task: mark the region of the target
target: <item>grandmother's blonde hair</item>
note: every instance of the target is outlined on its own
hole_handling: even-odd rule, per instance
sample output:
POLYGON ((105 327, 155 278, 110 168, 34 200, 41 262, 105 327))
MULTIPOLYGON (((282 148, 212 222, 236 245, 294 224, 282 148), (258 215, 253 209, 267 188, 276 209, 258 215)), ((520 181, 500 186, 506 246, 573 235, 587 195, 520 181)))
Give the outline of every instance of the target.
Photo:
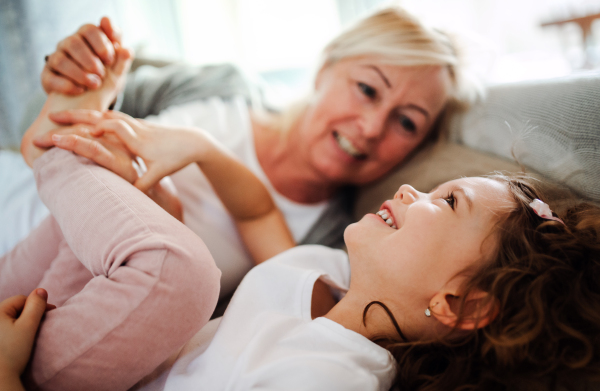
MULTIPOLYGON (((467 108, 482 95, 482 88, 466 72, 461 51, 453 37, 441 31, 426 26, 408 12, 398 7, 391 7, 379 11, 363 19, 337 37, 324 48, 318 69, 321 70, 343 59, 365 57, 375 57, 382 63, 401 66, 446 66, 451 77, 452 88, 449 92, 449 99, 444 110, 430 134, 434 135, 427 139, 435 139, 451 115, 467 108)), ((281 113, 274 124, 278 128, 287 131, 298 121, 312 97, 308 96, 292 105, 281 113)))

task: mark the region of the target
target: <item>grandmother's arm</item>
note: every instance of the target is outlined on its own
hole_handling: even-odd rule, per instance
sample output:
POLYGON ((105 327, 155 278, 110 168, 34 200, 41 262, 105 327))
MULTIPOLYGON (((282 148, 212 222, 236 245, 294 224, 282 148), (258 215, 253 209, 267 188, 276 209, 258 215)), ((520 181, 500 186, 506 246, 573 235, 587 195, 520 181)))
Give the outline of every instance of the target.
MULTIPOLYGON (((135 119, 118 112, 110 112, 92 114, 88 111, 71 111, 63 115, 70 118, 94 123, 93 136, 116 135, 131 152, 143 159, 149 169, 134 183, 139 190, 146 191, 162 178, 192 163, 197 163, 234 220, 241 236, 255 262, 260 263, 296 245, 282 215, 262 182, 233 155, 208 133, 198 128, 165 126, 135 119)), ((54 143, 58 147, 76 152, 99 163, 108 159, 105 151, 96 147, 97 141, 72 135, 68 135, 54 143)))

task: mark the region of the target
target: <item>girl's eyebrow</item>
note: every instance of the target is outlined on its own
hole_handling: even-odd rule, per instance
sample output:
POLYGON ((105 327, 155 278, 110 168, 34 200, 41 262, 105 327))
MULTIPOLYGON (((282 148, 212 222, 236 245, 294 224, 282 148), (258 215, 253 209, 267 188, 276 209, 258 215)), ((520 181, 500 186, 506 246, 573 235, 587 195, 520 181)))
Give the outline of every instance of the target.
MULTIPOLYGON (((448 190, 451 192, 460 192, 464 195, 463 196, 466 201, 469 208, 469 212, 473 211, 472 210, 473 204, 473 199, 471 195, 472 191, 470 190, 466 191, 463 187, 454 186, 448 190)), ((434 193, 438 190, 441 185, 441 184, 433 188, 430 192, 430 193, 434 193)))
POLYGON ((464 198, 466 201, 469 208, 469 212, 473 211, 472 210, 473 205, 473 201, 472 197, 470 193, 473 193, 469 190, 465 190, 465 189, 461 187, 457 187, 451 190, 455 192, 460 192, 463 194, 464 198))

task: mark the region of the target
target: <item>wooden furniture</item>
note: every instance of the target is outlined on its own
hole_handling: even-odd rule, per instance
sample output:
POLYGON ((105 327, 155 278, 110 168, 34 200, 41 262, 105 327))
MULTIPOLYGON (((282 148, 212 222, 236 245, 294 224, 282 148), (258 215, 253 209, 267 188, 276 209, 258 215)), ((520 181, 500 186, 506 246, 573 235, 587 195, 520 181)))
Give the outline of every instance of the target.
POLYGON ((591 55, 590 51, 593 50, 592 33, 592 25, 593 21, 600 18, 600 13, 578 17, 573 18, 542 23, 541 26, 543 27, 554 26, 559 26, 570 23, 574 23, 578 25, 581 29, 584 47, 586 55, 586 68, 591 68, 593 64, 592 63, 591 55))

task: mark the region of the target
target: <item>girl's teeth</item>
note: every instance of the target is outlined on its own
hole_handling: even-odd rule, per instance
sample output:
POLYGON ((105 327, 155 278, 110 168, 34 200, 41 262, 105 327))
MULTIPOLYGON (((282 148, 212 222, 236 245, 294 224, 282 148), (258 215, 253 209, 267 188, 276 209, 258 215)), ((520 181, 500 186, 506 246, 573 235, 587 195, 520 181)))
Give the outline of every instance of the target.
POLYGON ((376 213, 376 214, 380 216, 389 226, 395 229, 397 229, 392 216, 385 210, 381 210, 376 213))

